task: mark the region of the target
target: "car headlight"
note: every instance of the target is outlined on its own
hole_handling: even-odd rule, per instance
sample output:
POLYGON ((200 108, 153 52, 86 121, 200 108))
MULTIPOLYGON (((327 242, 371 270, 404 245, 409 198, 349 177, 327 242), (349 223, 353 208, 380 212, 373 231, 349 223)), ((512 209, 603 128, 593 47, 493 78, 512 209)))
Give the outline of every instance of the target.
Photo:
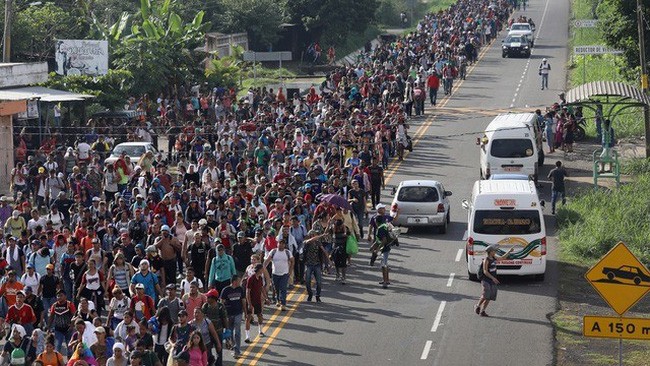
POLYGON ((505 45, 501 47, 504 49, 507 49, 509 47, 505 45))
POLYGON ((526 49, 530 48, 527 46, 522 47, 525 49, 526 49))

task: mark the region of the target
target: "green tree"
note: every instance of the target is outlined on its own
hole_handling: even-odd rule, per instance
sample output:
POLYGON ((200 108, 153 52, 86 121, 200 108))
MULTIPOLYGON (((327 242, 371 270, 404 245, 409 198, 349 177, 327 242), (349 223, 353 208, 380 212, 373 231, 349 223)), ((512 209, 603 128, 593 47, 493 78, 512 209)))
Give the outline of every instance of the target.
POLYGON ((161 3, 152 4, 149 0, 141 0, 140 11, 134 16, 124 13, 119 20, 108 29, 100 24, 96 23, 96 30, 112 42, 114 65, 117 69, 128 70, 133 74, 135 85, 135 91, 141 93, 147 92, 152 93, 163 91, 171 92, 175 86, 181 83, 196 81, 204 76, 201 63, 204 56, 203 52, 196 49, 204 44, 205 31, 210 27, 210 23, 203 22, 204 11, 198 11, 191 22, 186 22, 175 12, 170 9, 171 0, 166 0, 161 3))
MULTIPOLYGON (((636 3, 632 1, 610 0, 601 0, 597 8, 597 13, 599 21, 599 28, 603 33, 603 37, 608 45, 615 48, 624 50, 624 64, 621 70, 626 77, 639 80, 639 57, 638 34, 636 18, 636 3)), ((650 8, 650 0, 643 0, 642 5, 643 13, 647 15, 650 8)), ((650 38, 646 33, 645 42, 645 49, 646 55, 650 55, 650 38)), ((647 32, 647 26, 643 26, 644 30, 647 32)))
POLYGON ((315 39, 319 39, 325 43, 331 43, 340 44, 351 32, 363 32, 374 19, 376 9, 378 5, 378 0, 292 0, 287 2, 287 7, 288 13, 292 21, 301 24, 309 34, 310 38, 315 39))
POLYGON ((210 61, 206 69, 205 74, 209 83, 212 85, 217 85, 227 87, 236 87, 243 76, 245 65, 242 60, 243 48, 238 46, 234 47, 232 55, 221 58, 217 58, 210 61))
POLYGON ((52 3, 46 3, 38 6, 28 6, 17 13, 14 25, 12 31, 12 51, 16 60, 36 60, 41 61, 53 57, 54 53, 54 39, 70 39, 83 38, 84 25, 68 11, 52 3))
POLYGON ((219 31, 226 33, 230 33, 247 32, 249 39, 249 44, 253 50, 267 50, 269 46, 278 41, 279 37, 280 26, 284 21, 283 11, 286 5, 285 0, 222 0, 222 6, 223 12, 216 13, 214 19, 219 31))
POLYGON ((96 96, 95 102, 108 109, 114 109, 122 106, 129 95, 133 86, 133 78, 131 72, 124 70, 109 70, 107 74, 102 76, 94 77, 86 75, 75 75, 61 76, 55 73, 51 73, 48 80, 43 86, 55 89, 87 94, 96 96))

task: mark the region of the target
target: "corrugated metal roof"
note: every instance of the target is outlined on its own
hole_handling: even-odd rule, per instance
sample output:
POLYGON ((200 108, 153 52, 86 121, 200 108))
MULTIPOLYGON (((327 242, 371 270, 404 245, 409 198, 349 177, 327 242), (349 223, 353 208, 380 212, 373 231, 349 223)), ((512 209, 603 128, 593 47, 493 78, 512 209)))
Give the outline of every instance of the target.
POLYGON ((55 102, 78 101, 82 101, 89 98, 94 98, 94 96, 90 95, 75 93, 42 87, 23 87, 19 88, 0 89, 0 100, 27 100, 38 99, 44 102, 55 102))
POLYGON ((638 88, 634 86, 620 82, 608 81, 596 81, 581 85, 572 89, 565 94, 566 102, 570 104, 588 101, 591 97, 600 96, 617 96, 631 98, 643 104, 650 105, 650 98, 646 95, 638 88))

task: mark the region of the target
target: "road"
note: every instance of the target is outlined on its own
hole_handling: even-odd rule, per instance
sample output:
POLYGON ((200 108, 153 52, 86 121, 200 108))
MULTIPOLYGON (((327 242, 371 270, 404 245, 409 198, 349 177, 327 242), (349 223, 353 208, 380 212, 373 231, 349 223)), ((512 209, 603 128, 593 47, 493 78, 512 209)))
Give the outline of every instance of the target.
MULTIPOLYGON (((291 310, 287 313, 273 313, 266 338, 259 339, 245 351, 246 357, 237 363, 248 365, 460 365, 553 365, 553 331, 548 316, 555 311, 558 273, 555 258, 555 241, 550 237, 548 269, 544 283, 520 278, 506 278, 500 288, 499 299, 488 307, 489 318, 478 317, 472 309, 480 292, 480 284, 468 280, 462 240, 467 221, 466 213, 461 207, 461 200, 469 197, 472 185, 479 173, 476 139, 498 111, 550 105, 565 87, 567 51, 569 1, 532 0, 526 15, 533 17, 537 25, 536 46, 530 59, 502 59, 499 40, 485 51, 480 62, 450 99, 442 101, 433 116, 414 124, 411 134, 418 139, 414 150, 390 176, 390 184, 395 185, 404 179, 431 178, 439 180, 452 192, 452 223, 446 235, 440 235, 428 230, 411 230, 400 239, 401 246, 391 253, 391 288, 382 289, 378 282, 381 278, 380 268, 367 266, 368 252, 363 250, 355 260, 346 285, 333 284, 331 275, 325 279, 322 304, 306 303, 303 289, 295 289, 290 298, 291 310), (551 64, 550 90, 541 91, 537 69, 544 56, 551 64)), ((547 230, 553 232, 554 222, 547 206, 547 230)), ((560 157, 549 156, 543 173, 548 172, 548 163, 560 157)), ((549 187, 545 184, 542 195, 548 200, 549 187)), ((365 241, 360 248, 367 248, 365 241)))

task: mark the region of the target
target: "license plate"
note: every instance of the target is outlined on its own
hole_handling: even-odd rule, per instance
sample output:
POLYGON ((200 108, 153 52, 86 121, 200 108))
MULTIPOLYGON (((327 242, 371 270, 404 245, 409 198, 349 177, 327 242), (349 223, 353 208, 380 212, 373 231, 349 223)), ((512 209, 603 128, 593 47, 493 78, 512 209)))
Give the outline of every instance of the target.
POLYGON ((428 219, 425 217, 410 217, 406 220, 410 224, 417 224, 428 223, 428 219))
POLYGON ((521 167, 504 167, 504 171, 509 172, 517 172, 521 171, 521 167))

